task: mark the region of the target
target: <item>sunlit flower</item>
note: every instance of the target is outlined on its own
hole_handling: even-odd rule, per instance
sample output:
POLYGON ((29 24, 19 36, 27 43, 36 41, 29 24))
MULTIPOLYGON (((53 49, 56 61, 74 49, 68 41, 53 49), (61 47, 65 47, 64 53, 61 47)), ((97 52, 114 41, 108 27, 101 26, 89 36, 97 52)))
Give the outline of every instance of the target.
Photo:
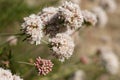
POLYGON ((73 55, 74 47, 74 43, 71 37, 68 35, 64 33, 60 33, 58 34, 53 38, 49 39, 50 45, 49 43, 51 50, 54 52, 52 52, 54 56, 60 60, 62 63, 65 59, 69 59, 67 58, 71 57, 72 53, 73 55))
POLYGON ((82 14, 84 19, 84 23, 88 25, 93 25, 94 26, 97 22, 97 16, 93 13, 89 11, 85 10, 81 12, 83 13, 82 14))
POLYGON ((23 33, 25 33, 27 36, 27 40, 32 44, 36 43, 35 44, 37 45, 41 43, 41 41, 40 43, 42 36, 43 38, 43 33, 42 28, 43 30, 43 24, 40 17, 34 14, 30 15, 29 17, 25 17, 24 20, 25 21, 22 25, 22 29, 23 33))
POLYGON ((39 75, 45 75, 52 71, 53 63, 52 64, 51 60, 42 59, 39 57, 37 58, 36 59, 36 60, 34 64, 35 64, 37 71, 38 69, 39 75))

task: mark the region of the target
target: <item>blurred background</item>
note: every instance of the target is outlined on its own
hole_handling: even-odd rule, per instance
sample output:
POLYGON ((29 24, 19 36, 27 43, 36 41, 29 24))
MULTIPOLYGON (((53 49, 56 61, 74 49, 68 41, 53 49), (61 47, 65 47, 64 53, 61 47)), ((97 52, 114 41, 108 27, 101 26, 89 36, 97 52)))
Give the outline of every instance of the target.
MULTIPOLYGON (((118 60, 118 63, 120 63, 120 12, 120 0, 114 0, 117 4, 117 8, 113 13, 107 12, 106 13, 108 17, 108 21, 104 28, 101 28, 97 26, 91 27, 87 27, 82 29, 77 33, 73 36, 75 40, 76 47, 74 53, 70 59, 65 61, 64 63, 59 62, 57 59, 53 59, 49 54, 50 51, 47 46, 43 45, 44 44, 38 45, 39 46, 29 44, 21 38, 17 37, 18 38, 12 42, 14 43, 7 42, 5 42, 11 39, 11 35, 14 40, 13 35, 17 35, 17 33, 20 33, 20 28, 23 21, 23 17, 29 16, 29 15, 34 13, 36 14, 42 10, 42 8, 48 7, 51 6, 59 6, 62 2, 59 0, 0 0, 0 67, 3 67, 9 69, 14 73, 19 75, 25 80, 120 80, 120 69, 117 69, 118 72, 115 74, 108 73, 110 72, 106 70, 105 66, 102 66, 99 57, 100 56, 95 53, 103 52, 99 48, 103 47, 107 48, 105 52, 109 52, 111 51, 115 56, 118 60), (52 60, 54 64, 53 71, 49 74, 45 76, 40 76, 38 75, 36 70, 33 66, 19 63, 17 62, 21 61, 26 62, 33 63, 36 57, 37 57, 39 56, 46 59, 50 59, 52 60)), ((83 10, 85 9, 89 10, 93 8, 97 5, 98 5, 98 0, 81 0, 79 4, 81 9, 83 10)), ((114 71, 115 69, 109 68, 114 71)))

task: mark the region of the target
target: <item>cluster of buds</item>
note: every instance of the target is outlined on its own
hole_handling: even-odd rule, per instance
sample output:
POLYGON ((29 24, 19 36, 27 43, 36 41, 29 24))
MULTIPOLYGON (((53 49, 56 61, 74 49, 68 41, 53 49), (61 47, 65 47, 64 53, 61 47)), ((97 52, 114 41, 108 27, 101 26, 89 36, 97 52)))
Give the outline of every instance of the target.
POLYGON ((42 59, 39 57, 37 58, 36 59, 36 60, 34 64, 35 65, 37 70, 38 70, 40 76, 41 75, 45 75, 49 73, 51 70, 52 72, 53 63, 49 60, 42 59))

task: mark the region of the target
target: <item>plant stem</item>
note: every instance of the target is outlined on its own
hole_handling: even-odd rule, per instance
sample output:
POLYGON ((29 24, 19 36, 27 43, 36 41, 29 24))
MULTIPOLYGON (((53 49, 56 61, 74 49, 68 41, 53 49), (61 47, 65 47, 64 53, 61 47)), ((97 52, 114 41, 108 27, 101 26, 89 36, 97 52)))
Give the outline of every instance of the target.
POLYGON ((34 64, 26 62, 18 61, 15 62, 22 64, 26 64, 29 65, 34 66, 34 64))

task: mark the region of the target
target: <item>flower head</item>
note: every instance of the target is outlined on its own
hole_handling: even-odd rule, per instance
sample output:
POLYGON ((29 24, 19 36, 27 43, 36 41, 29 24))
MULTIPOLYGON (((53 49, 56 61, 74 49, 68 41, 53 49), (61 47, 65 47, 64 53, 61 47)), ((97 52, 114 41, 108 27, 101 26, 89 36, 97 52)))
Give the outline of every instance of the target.
POLYGON ((82 14, 84 19, 84 23, 89 25, 89 24, 94 26, 97 22, 97 16, 93 13, 89 11, 85 10, 81 12, 83 13, 82 14))
POLYGON ((64 25, 66 25, 68 29, 73 31, 81 27, 83 22, 83 18, 79 5, 73 3, 69 1, 69 2, 66 1, 63 5, 59 7, 59 12, 62 19, 64 19, 64 25))
POLYGON ((60 60, 62 63, 65 59, 69 59, 67 58, 71 57, 72 53, 73 55, 74 47, 74 43, 71 37, 68 35, 64 33, 59 33, 53 38, 49 39, 50 45, 49 43, 51 50, 54 52, 52 52, 54 56, 60 60))
POLYGON ((34 14, 30 15, 29 17, 25 17, 24 20, 25 21, 22 25, 22 29, 23 33, 25 33, 27 36, 27 40, 32 44, 36 43, 35 44, 37 45, 41 43, 40 41, 43 36, 43 30, 42 32, 43 26, 43 24, 40 17, 34 14))
POLYGON ((12 74, 9 70, 5 70, 2 68, 0 68, 0 80, 13 80, 13 78, 12 74))
POLYGON ((37 58, 36 59, 36 60, 34 64, 35 64, 36 68, 38 71, 40 75, 45 75, 49 73, 51 70, 52 72, 53 62, 52 64, 51 60, 48 60, 42 59, 39 57, 37 58))
POLYGON ((16 75, 12 75, 11 71, 10 70, 6 70, 2 68, 0 68, 0 80, 24 80, 22 79, 18 76, 16 75))

